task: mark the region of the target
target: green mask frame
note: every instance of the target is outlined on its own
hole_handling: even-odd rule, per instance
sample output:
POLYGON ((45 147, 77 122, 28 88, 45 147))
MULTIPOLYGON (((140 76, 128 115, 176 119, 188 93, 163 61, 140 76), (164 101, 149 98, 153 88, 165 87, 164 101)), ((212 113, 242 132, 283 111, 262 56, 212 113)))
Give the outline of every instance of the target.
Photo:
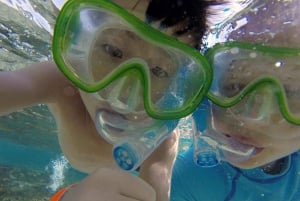
MULTIPOLYGON (((139 80, 138 88, 142 88, 141 93, 134 94, 142 96, 145 109, 149 116, 158 119, 177 119, 192 113, 207 93, 211 83, 212 77, 212 70, 204 57, 195 49, 168 36, 153 28, 118 6, 108 1, 88 0, 90 1, 76 0, 71 0, 66 3, 58 16, 54 31, 53 44, 53 57, 58 67, 68 79, 74 83, 78 88, 86 92, 93 93, 100 91, 104 88, 125 76, 130 76, 139 80), (132 35, 145 44, 158 49, 166 54, 173 65, 168 66, 168 70, 172 72, 169 76, 167 81, 170 87, 165 87, 165 95, 158 96, 152 86, 160 82, 167 82, 160 79, 153 80, 151 73, 156 69, 150 69, 149 60, 146 55, 131 55, 131 58, 122 59, 116 66, 110 66, 109 70, 104 66, 104 75, 97 79, 89 75, 90 68, 89 64, 85 64, 85 60, 89 60, 90 48, 98 37, 100 41, 108 37, 105 33, 110 31, 111 28, 119 32, 123 31, 132 35), (184 89, 175 83, 179 76, 181 80, 186 80, 184 89), (81 22, 84 18, 86 22, 81 22)), ((104 55, 99 61, 111 64, 104 55)), ((106 47, 105 51, 113 51, 107 49, 116 47, 106 47)), ((106 40, 114 41, 113 37, 106 40)))
POLYGON ((216 45, 207 51, 205 55, 213 69, 214 75, 212 86, 207 95, 208 99, 214 104, 224 108, 233 107, 248 97, 250 108, 253 107, 254 102, 253 97, 258 95, 260 91, 265 94, 264 101, 260 109, 262 112, 272 101, 276 103, 283 117, 289 122, 293 124, 300 125, 300 108, 298 109, 297 105, 300 106, 300 101, 297 103, 298 98, 295 89, 300 88, 297 85, 297 70, 300 74, 300 49, 296 48, 288 48, 268 46, 251 43, 233 41, 216 45), (290 80, 294 80, 294 82, 289 84, 288 76, 290 80), (229 76, 236 77, 229 80, 229 76), (233 93, 227 88, 230 88, 233 93), (222 59, 222 65, 220 62, 222 59), (289 88, 293 88, 291 91, 289 88), (294 107, 291 107, 292 103, 294 107), (239 81, 234 81, 234 79, 239 81))
MULTIPOLYGON (((206 97, 214 104, 224 108, 233 106, 262 87, 267 87, 272 91, 282 115, 287 121, 293 124, 300 125, 300 116, 290 111, 286 87, 282 83, 286 82, 271 74, 256 77, 239 90, 236 94, 229 96, 220 93, 219 83, 225 81, 220 78, 233 61, 245 59, 255 61, 266 58, 275 62, 287 59, 294 61, 300 56, 300 49, 272 47, 256 44, 237 42, 228 42, 216 45, 210 49, 202 56, 197 50, 155 29, 120 7, 109 1, 103 0, 69 0, 63 7, 56 21, 53 39, 53 57, 58 67, 67 78, 78 88, 89 93, 97 93, 106 87, 126 76, 132 77, 138 80, 140 92, 135 93, 143 97, 143 106, 148 115, 156 119, 177 119, 191 114, 206 97), (146 44, 150 44, 151 47, 156 47, 167 55, 173 65, 169 68, 174 73, 169 75, 169 80, 161 96, 155 97, 152 87, 155 83, 151 74, 152 70, 147 59, 147 55, 132 55, 116 65, 103 73, 98 79, 90 75, 91 71, 88 62, 91 50, 90 46, 95 44, 99 34, 101 36, 99 40, 103 40, 105 33, 114 30, 132 33, 146 44), (228 60, 224 67, 215 64, 220 55, 228 60), (79 62, 72 58, 79 58, 79 62), (88 21, 83 23, 83 19, 88 21), (234 52, 238 49, 238 54, 234 52)), ((108 51, 115 50, 109 46, 108 51)), ((106 59, 99 58, 101 62, 106 59)))

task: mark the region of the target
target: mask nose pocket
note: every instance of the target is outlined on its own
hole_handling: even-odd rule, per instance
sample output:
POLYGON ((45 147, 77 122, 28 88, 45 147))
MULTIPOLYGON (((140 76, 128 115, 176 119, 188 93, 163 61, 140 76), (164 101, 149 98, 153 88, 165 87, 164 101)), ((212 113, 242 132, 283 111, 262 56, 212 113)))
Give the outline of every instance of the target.
POLYGON ((120 113, 125 114, 139 111, 143 109, 143 104, 142 97, 143 97, 141 84, 139 80, 133 76, 128 75, 116 80, 99 92, 99 95, 109 103, 114 110, 120 113))

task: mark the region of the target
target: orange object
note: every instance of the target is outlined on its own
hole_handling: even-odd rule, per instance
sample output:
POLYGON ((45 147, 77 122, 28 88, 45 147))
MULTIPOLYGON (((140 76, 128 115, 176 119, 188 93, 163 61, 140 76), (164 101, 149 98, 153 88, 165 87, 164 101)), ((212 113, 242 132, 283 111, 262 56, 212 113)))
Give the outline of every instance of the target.
POLYGON ((67 191, 76 184, 71 184, 73 185, 70 185, 61 189, 52 196, 49 201, 60 201, 61 197, 62 198, 66 191, 67 191))

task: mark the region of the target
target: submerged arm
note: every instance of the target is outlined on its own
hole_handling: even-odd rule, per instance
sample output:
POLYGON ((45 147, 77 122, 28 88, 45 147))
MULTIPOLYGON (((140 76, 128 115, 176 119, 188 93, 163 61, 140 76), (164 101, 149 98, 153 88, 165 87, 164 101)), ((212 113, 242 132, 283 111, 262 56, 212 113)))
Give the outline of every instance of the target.
POLYGON ((22 108, 42 103, 49 103, 58 101, 59 97, 65 92, 63 91, 72 86, 63 76, 56 67, 54 63, 48 62, 39 63, 20 69, 13 71, 0 72, 0 115, 4 115, 22 108))

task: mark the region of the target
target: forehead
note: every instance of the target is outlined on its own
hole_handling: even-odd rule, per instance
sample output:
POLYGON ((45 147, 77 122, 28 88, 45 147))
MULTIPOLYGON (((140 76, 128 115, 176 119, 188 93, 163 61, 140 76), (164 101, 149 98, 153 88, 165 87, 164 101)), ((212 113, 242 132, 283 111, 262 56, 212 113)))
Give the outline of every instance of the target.
POLYGON ((227 68, 228 68, 225 74, 226 79, 233 79, 237 80, 241 83, 245 82, 249 82, 253 80, 262 76, 275 77, 284 84, 289 84, 299 85, 297 81, 300 75, 300 65, 299 56, 295 55, 296 56, 284 57, 277 57, 279 56, 273 58, 266 55, 258 55, 257 58, 244 58, 232 60, 227 68))
POLYGON ((114 3, 125 9, 131 13, 138 17, 142 20, 146 19, 145 18, 146 9, 147 9, 149 2, 149 0, 113 0, 114 3))
MULTIPOLYGON (((142 21, 146 21, 146 12, 149 4, 151 0, 112 0, 114 3, 127 10, 127 11, 141 19, 142 21)), ((180 41, 184 43, 188 44, 192 46, 195 46, 194 42, 198 43, 198 41, 194 41, 192 36, 190 34, 186 33, 179 36, 174 36, 174 34, 178 28, 182 26, 186 27, 188 25, 178 23, 175 25, 168 27, 164 27, 164 29, 161 29, 157 23, 153 23, 155 24, 151 24, 151 26, 170 36, 175 37, 180 41)), ((163 12, 158 9, 157 12, 163 12)))

